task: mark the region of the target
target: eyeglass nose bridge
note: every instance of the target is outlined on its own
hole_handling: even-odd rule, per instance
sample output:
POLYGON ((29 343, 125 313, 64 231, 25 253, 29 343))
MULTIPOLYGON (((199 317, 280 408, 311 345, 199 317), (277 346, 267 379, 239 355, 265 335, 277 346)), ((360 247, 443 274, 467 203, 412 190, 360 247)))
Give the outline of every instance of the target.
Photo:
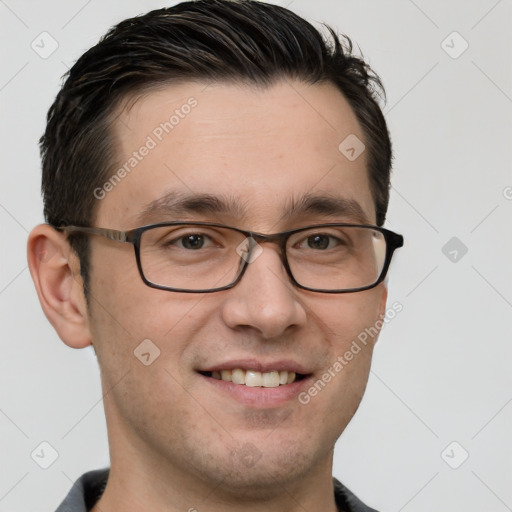
POLYGON ((262 250, 261 244, 272 243, 276 244, 280 250, 280 254, 283 261, 286 259, 286 243, 290 233, 265 234, 254 232, 246 232, 246 237, 243 243, 241 244, 248 243, 246 250, 249 256, 250 262, 254 261, 255 257, 251 255, 256 251, 257 255, 261 254, 262 250))
POLYGON ((269 243, 273 243, 277 245, 279 257, 284 268, 293 283, 296 282, 289 265, 286 253, 286 244, 289 237, 290 233, 265 234, 253 232, 246 232, 246 237, 237 250, 243 261, 243 265, 241 269, 240 274, 236 282, 239 282, 246 271, 249 264, 254 262, 260 255, 263 251, 262 244, 269 243), (246 245, 245 249, 239 250, 239 249, 242 244, 246 245))

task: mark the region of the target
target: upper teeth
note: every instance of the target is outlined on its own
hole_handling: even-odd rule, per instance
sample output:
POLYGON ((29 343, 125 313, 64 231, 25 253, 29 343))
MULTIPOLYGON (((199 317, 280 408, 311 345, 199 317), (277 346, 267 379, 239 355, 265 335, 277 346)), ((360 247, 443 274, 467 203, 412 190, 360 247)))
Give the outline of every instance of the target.
POLYGON ((280 385, 290 384, 296 380, 296 373, 291 371, 277 371, 263 372, 239 369, 235 369, 233 370, 212 371, 212 376, 213 378, 244 385, 251 387, 277 387, 280 385))

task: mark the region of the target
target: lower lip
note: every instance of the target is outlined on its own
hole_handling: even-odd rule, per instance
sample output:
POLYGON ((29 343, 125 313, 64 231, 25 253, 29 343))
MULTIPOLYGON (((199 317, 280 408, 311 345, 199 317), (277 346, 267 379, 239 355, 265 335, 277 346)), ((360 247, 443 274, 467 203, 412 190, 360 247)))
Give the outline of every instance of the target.
POLYGON ((237 400, 245 405, 256 407, 276 407, 284 404, 296 398, 301 391, 306 388, 310 379, 307 377, 293 383, 272 388, 260 387, 251 387, 217 379, 199 374, 199 375, 218 390, 237 400))

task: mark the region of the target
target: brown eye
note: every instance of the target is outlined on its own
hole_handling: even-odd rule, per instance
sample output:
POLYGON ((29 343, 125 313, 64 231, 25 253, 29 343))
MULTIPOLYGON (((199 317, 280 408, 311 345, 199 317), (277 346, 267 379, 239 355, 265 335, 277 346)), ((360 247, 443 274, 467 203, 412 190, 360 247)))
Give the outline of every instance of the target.
POLYGON ((342 244, 342 240, 335 236, 328 234, 319 233, 311 234, 298 243, 296 247, 299 249, 310 249, 318 251, 324 251, 322 250, 332 249, 342 244))
POLYGON ((189 249, 194 250, 203 248, 205 244, 205 236, 200 234, 190 234, 180 238, 181 244, 185 249, 189 249))
POLYGON ((313 235, 309 237, 308 236, 307 243, 309 248, 316 249, 327 249, 329 246, 329 237, 325 235, 313 235))

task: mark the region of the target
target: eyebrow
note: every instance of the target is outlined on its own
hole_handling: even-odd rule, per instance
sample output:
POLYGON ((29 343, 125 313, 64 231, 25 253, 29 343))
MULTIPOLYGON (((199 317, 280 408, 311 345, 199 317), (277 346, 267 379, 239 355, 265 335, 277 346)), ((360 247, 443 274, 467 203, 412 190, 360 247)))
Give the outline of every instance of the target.
POLYGON ((285 210, 282 220, 288 220, 295 217, 311 215, 318 215, 347 219, 357 223, 366 224, 370 223, 368 218, 360 204, 355 200, 347 198, 325 195, 317 195, 309 193, 297 199, 292 197, 285 210))
MULTIPOLYGON (((165 222, 169 217, 176 218, 197 215, 225 217, 227 216, 242 220, 246 219, 246 208, 243 202, 236 197, 220 196, 203 193, 203 194, 171 192, 147 204, 137 218, 138 225, 148 224, 152 221, 165 222)), ((292 198, 285 204, 284 212, 278 221, 283 222, 298 218, 310 216, 326 216, 338 219, 349 220, 356 223, 369 224, 369 220, 359 203, 352 199, 321 194, 317 195, 308 193, 298 198, 292 198)))
POLYGON ((169 217, 177 217, 197 214, 201 215, 224 216, 231 216, 243 219, 245 210, 244 206, 239 199, 222 196, 217 196, 209 194, 188 194, 176 192, 170 192, 148 204, 137 217, 137 221, 141 223, 147 223, 154 219, 165 219, 169 217))

